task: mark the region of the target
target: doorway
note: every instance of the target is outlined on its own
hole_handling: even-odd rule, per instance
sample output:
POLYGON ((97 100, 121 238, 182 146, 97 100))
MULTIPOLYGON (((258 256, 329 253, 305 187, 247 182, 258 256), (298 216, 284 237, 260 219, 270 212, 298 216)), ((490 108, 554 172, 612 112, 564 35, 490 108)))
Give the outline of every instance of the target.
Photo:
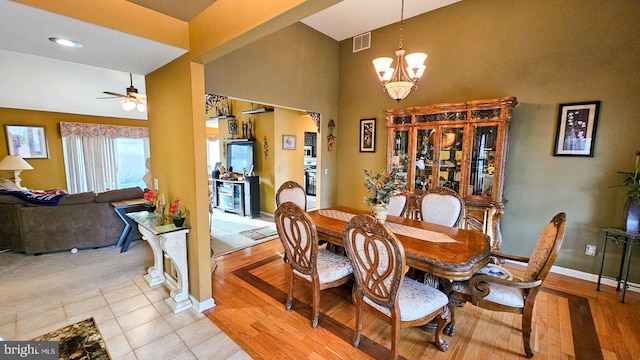
POLYGON ((307 210, 314 210, 316 207, 316 197, 317 175, 317 133, 313 132, 305 132, 304 135, 304 179, 305 177, 304 186, 307 197, 307 210))

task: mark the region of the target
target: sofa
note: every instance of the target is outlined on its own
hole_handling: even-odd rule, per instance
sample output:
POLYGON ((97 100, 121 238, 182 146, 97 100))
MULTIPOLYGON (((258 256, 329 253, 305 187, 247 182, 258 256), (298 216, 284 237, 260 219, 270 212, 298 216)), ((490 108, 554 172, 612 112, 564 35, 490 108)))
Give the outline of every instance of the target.
POLYGON ((87 192, 63 195, 56 206, 44 206, 30 203, 14 196, 0 193, 0 249, 9 249, 30 254, 37 254, 75 249, 94 248, 116 245, 125 225, 110 203, 125 200, 142 198, 144 192, 138 187, 129 188, 106 191, 101 193, 87 192))

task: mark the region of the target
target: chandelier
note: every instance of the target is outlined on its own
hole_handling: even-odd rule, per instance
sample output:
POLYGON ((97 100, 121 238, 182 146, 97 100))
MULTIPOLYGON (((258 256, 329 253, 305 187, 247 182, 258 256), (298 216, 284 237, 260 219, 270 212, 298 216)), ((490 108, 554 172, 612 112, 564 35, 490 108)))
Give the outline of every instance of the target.
POLYGON ((398 102, 408 96, 412 89, 417 89, 417 83, 419 79, 423 74, 426 67, 424 63, 428 55, 424 53, 412 53, 405 56, 406 52, 403 48, 403 22, 404 0, 402 0, 400 27, 400 35, 399 48, 395 52, 397 60, 395 69, 391 67, 393 60, 391 57, 382 57, 376 58, 372 61, 384 91, 393 99, 398 102), (403 69, 404 59, 407 63, 407 67, 403 69))

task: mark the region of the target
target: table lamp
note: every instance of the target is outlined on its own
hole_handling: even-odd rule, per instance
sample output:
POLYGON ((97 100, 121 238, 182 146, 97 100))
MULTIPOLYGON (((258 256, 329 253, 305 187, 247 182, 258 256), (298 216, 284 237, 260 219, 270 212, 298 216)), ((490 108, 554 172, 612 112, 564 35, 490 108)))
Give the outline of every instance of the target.
POLYGON ((22 157, 15 155, 6 155, 0 162, 0 170, 14 171, 14 181, 17 186, 21 188, 21 180, 20 176, 21 171, 26 170, 32 170, 33 168, 30 164, 25 161, 22 157))

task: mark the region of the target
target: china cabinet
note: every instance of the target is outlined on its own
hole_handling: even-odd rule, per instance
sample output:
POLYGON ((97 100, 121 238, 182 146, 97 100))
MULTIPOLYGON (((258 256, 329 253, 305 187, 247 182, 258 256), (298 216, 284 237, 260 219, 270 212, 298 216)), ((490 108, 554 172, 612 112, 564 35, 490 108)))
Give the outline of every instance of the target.
POLYGON ((490 236, 492 250, 497 251, 501 246, 500 220, 506 203, 503 194, 509 127, 513 108, 518 104, 515 97, 503 97, 502 98, 420 106, 399 109, 385 110, 388 130, 388 151, 387 168, 398 168, 400 176, 405 177, 408 189, 418 198, 421 193, 437 186, 447 187, 459 193, 465 200, 466 215, 463 226, 481 231, 490 236))

